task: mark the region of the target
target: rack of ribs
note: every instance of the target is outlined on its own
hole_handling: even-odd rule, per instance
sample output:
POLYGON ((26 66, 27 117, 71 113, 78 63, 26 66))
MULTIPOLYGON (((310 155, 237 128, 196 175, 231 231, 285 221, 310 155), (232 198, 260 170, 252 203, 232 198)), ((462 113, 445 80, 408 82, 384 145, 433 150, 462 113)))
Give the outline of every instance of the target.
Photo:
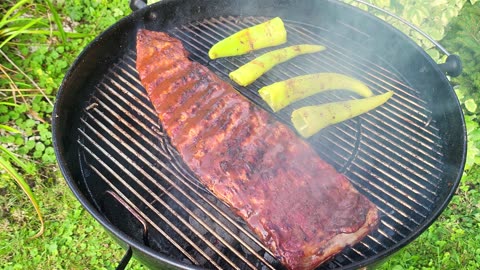
POLYGON ((377 207, 354 188, 345 176, 339 173, 329 164, 322 160, 310 146, 285 125, 276 120, 271 114, 254 104, 207 68, 188 59, 188 54, 180 41, 162 32, 155 32, 141 29, 137 34, 137 68, 142 83, 173 146, 177 149, 185 163, 196 175, 201 183, 207 187, 217 198, 229 205, 234 212, 243 219, 259 238, 288 269, 313 269, 345 248, 359 241, 377 227, 378 219, 377 207))

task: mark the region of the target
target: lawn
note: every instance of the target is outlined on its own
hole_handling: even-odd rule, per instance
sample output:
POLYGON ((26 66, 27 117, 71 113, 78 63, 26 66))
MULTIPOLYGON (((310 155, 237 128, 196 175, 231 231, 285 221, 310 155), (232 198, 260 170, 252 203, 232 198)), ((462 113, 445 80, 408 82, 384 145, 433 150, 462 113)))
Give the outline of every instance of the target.
MULTIPOLYGON (((57 166, 52 144, 51 117, 56 92, 68 68, 84 47, 97 35, 123 17, 130 13, 127 0, 52 0, 24 1, 5 0, 0 3, 0 53, 0 191, 0 268, 9 269, 114 269, 124 252, 76 200, 67 186, 57 166), (34 207, 26 194, 31 188, 42 216, 41 222, 34 207), (42 221, 44 225, 43 235, 36 237, 42 227, 42 221)), ((438 40, 452 52, 460 54, 464 62, 464 75, 452 80, 465 112, 469 139, 469 148, 467 166, 458 191, 447 208, 433 225, 412 243, 385 262, 379 269, 480 269, 480 144, 479 111, 476 105, 480 94, 480 2, 460 0, 426 1, 395 0, 387 1, 372 0, 415 23, 438 40)), ((425 40, 414 35, 414 39, 427 49, 433 59, 441 61, 445 58, 425 40)), ((129 269, 143 269, 140 263, 134 261, 129 264, 129 269)))

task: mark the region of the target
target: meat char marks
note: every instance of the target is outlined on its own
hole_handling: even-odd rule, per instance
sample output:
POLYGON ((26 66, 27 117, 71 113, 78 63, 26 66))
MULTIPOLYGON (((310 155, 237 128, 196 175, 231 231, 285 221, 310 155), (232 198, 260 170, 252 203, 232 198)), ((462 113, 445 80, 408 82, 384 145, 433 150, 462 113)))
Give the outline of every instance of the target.
POLYGON ((166 132, 185 162, 203 184, 242 218, 263 242, 288 269, 313 269, 346 247, 359 241, 376 227, 378 222, 377 207, 364 196, 357 192, 346 178, 318 156, 311 147, 286 126, 277 121, 268 113, 252 103, 207 68, 187 58, 187 53, 180 41, 165 33, 139 30, 137 36, 137 68, 142 82, 166 132))

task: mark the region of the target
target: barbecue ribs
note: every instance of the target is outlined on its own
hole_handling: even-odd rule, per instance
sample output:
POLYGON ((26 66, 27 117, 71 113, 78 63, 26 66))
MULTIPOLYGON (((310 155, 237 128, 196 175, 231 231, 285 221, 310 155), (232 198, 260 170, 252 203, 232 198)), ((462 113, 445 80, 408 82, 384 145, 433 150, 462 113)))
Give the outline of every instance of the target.
POLYGON ((286 267, 290 269, 313 269, 346 247, 359 241, 376 227, 378 220, 377 207, 366 198, 356 191, 347 179, 319 157, 310 146, 287 127, 274 119, 270 114, 252 103, 207 68, 187 58, 188 54, 181 42, 165 33, 139 30, 137 36, 137 68, 142 82, 166 132, 185 162, 203 184, 221 200, 228 204, 235 213, 240 216, 286 267))

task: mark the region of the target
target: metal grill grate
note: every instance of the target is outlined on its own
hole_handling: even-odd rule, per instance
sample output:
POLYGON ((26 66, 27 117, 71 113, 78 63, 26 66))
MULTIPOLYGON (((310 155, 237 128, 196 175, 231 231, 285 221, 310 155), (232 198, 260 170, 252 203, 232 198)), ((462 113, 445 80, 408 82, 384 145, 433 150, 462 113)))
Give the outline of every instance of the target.
MULTIPOLYGON (((235 269, 262 268, 277 269, 281 267, 272 255, 228 208, 202 187, 181 160, 176 151, 169 143, 140 82, 135 67, 135 52, 130 51, 112 68, 100 83, 85 109, 78 141, 81 147, 80 160, 86 182, 102 180, 107 190, 115 195, 116 200, 121 201, 148 227, 148 245, 153 249, 185 263, 220 269, 230 267, 235 269)), ((349 39, 321 28, 290 21, 285 21, 290 41, 286 44, 312 43, 325 45, 328 49, 321 53, 300 57, 274 69, 247 88, 237 88, 241 93, 263 108, 269 110, 256 93, 260 87, 295 76, 321 71, 338 72, 351 75, 367 83, 376 94, 390 89, 395 91, 395 95, 389 103, 371 113, 328 128, 308 140, 321 157, 347 176, 357 189, 368 196, 380 209, 382 218, 378 230, 353 247, 347 249, 320 268, 328 269, 349 265, 380 253, 397 244, 411 234, 428 216, 434 203, 443 172, 443 159, 438 131, 421 93, 414 89, 385 62, 377 57, 367 59, 356 55, 350 48, 339 46, 343 41, 352 43, 349 39)), ((227 80, 229 72, 263 53, 265 50, 240 57, 219 59, 213 62, 208 61, 207 51, 214 43, 238 30, 263 22, 267 18, 247 17, 220 17, 197 22, 171 29, 169 33, 182 41, 194 60, 206 65, 221 77, 227 80)), ((315 96, 275 115, 281 121, 288 125, 291 112, 294 108, 308 104, 316 104, 351 97, 347 94, 335 92, 315 96)), ((108 207, 109 202, 103 202, 102 207, 108 207)))

